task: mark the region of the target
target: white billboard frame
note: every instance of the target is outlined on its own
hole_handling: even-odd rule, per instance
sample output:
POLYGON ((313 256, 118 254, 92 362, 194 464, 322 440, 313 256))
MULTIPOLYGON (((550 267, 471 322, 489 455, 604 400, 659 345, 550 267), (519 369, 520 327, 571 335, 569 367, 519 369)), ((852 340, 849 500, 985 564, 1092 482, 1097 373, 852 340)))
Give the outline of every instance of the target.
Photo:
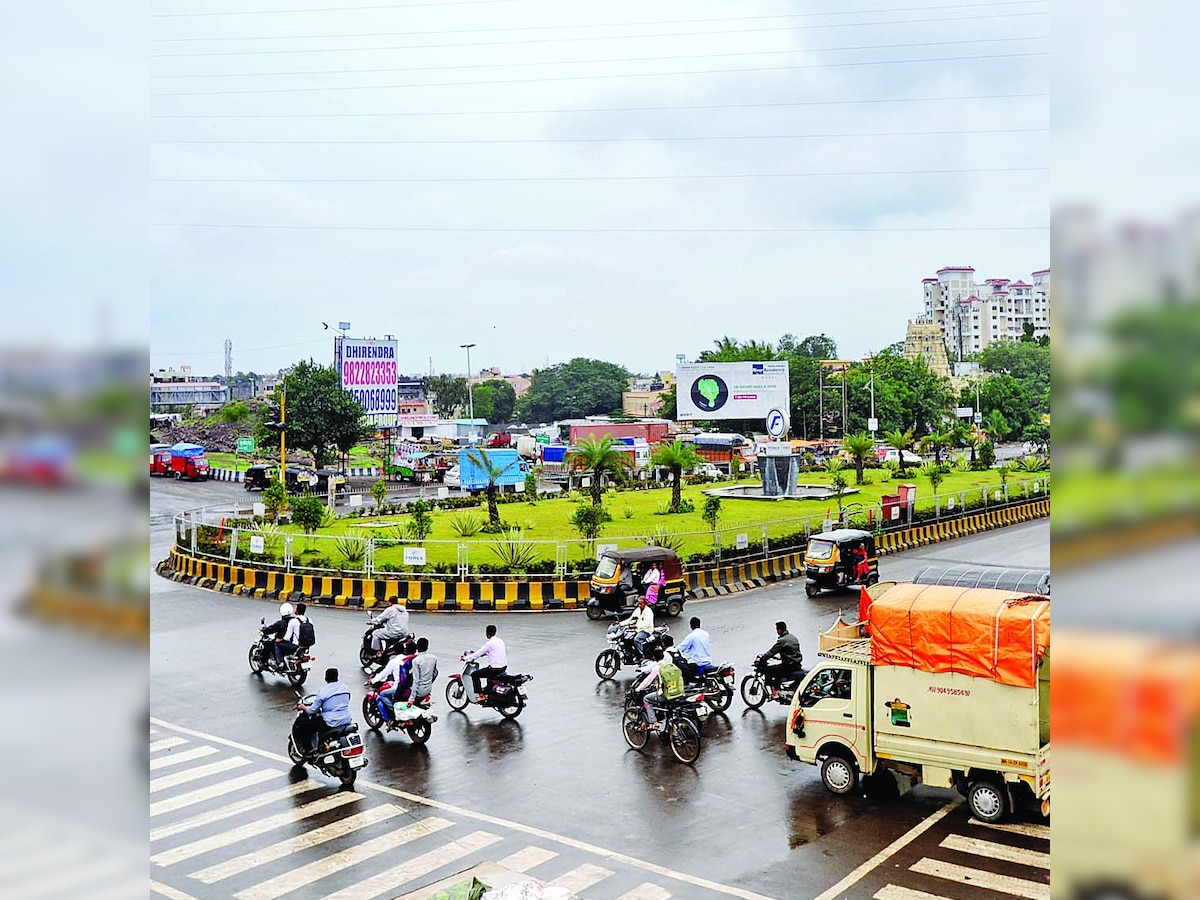
POLYGON ((680 363, 676 369, 677 421, 718 420, 734 419, 763 421, 773 409, 790 410, 790 387, 788 362, 784 360, 766 361, 698 363, 680 363), (707 375, 717 384, 710 392, 694 390, 707 375))

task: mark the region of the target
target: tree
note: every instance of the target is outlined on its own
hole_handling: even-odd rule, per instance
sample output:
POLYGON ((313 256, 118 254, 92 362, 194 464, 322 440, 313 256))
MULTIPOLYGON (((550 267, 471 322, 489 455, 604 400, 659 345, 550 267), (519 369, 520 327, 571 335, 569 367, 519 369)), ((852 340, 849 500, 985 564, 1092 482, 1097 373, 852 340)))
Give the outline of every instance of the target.
POLYGON ((672 384, 670 388, 659 394, 659 398, 662 404, 657 414, 664 418, 673 420, 677 418, 677 384, 672 384))
POLYGON ((275 520, 288 503, 288 496, 284 484, 277 480, 273 480, 262 493, 262 497, 266 513, 271 520, 275 520))
POLYGON ((864 484, 863 473, 866 459, 874 454, 874 443, 868 434, 864 432, 845 436, 842 442, 842 446, 854 461, 856 476, 856 485, 864 484))
POLYGON ((993 409, 987 420, 986 429, 992 439, 998 443, 1003 443, 1011 431, 1007 421, 1000 409, 993 409))
POLYGON ((379 479, 371 486, 370 491, 375 501, 377 510, 382 506, 387 494, 387 486, 383 479, 379 479))
MULTIPOLYGON (((1050 347, 1039 342, 1025 342, 1009 340, 993 341, 976 357, 982 370, 989 373, 1006 374, 1015 379, 1021 386, 1026 403, 1032 413, 1048 412, 1050 408, 1051 358, 1050 347)), ((1005 415, 1010 425, 1019 429, 1037 416, 1033 415, 1025 419, 1014 419, 1009 410, 1005 409, 1005 415)), ((991 408, 984 402, 985 409, 991 408)))
POLYGON ((455 417, 459 408, 465 406, 468 400, 467 382, 465 378, 443 374, 434 376, 427 376, 422 379, 422 388, 427 397, 432 396, 434 411, 438 417, 446 419, 455 417))
POLYGON ((433 520, 430 514, 430 506, 420 499, 408 505, 408 510, 411 516, 411 520, 407 529, 413 540, 421 542, 431 533, 433 526, 433 520))
POLYGON ((1039 420, 1039 421, 1026 427, 1022 434, 1022 440, 1033 445, 1033 449, 1038 453, 1045 453, 1049 450, 1050 438, 1050 431, 1049 426, 1044 424, 1039 420))
POLYGON ((941 464, 934 462, 927 462, 919 470, 919 474, 923 475, 928 478, 933 494, 936 496, 941 483, 943 482, 946 474, 945 468, 941 464))
POLYGON ((516 403, 515 418, 525 422, 549 422, 606 413, 622 406, 622 394, 628 387, 630 376, 627 370, 620 366, 600 360, 576 358, 568 362, 537 370, 533 375, 528 392, 516 403))
POLYGON ((222 423, 234 425, 240 424, 248 420, 252 414, 249 405, 243 401, 235 401, 224 406, 217 412, 217 417, 222 423))
POLYGON ((940 465, 942 461, 941 456, 942 452, 953 445, 955 440, 955 433, 951 430, 939 428, 923 438, 920 445, 927 452, 932 452, 934 456, 934 463, 940 465))
MULTIPOLYGON (((978 391, 980 411, 986 421, 996 412, 1000 412, 1011 433, 1021 430, 1035 418, 1038 404, 1031 399, 1026 388, 1018 379, 1006 373, 990 374, 978 383, 978 391)), ((965 386, 959 396, 959 405, 974 407, 976 394, 974 386, 965 386)))
POLYGON ((669 510, 673 513, 679 512, 683 469, 690 469, 700 464, 702 460, 691 444, 677 440, 671 443, 660 443, 654 448, 651 458, 652 465, 670 469, 672 478, 672 497, 669 510))
POLYGON ((710 528, 715 533, 717 529, 717 525, 722 509, 721 499, 718 497, 708 497, 705 502, 702 513, 702 519, 710 528))
POLYGON ((611 515, 602 507, 579 502, 568 521, 577 530, 581 537, 593 543, 600 535, 605 524, 612 521, 611 515))
POLYGON ((1022 328, 1023 332, 1019 340, 1025 343, 1031 343, 1035 341, 1034 333, 1035 329, 1033 323, 1029 321, 1023 323, 1022 328))
POLYGON ((487 418, 491 423, 506 423, 511 420, 517 400, 515 390, 509 382, 499 379, 490 379, 474 387, 474 393, 476 412, 477 417, 487 418), (482 394, 487 403, 486 412, 481 412, 480 402, 482 394))
POLYGON ((574 468, 590 471, 592 475, 590 491, 593 505, 598 507, 602 502, 602 476, 607 473, 619 478, 631 463, 630 455, 618 448, 622 446, 611 437, 606 435, 598 440, 589 439, 582 441, 568 457, 568 464, 574 468))
POLYGON ((324 467, 333 446, 345 451, 373 433, 373 427, 365 420, 362 406, 355 397, 341 387, 339 373, 333 367, 319 365, 310 360, 298 362, 284 379, 286 436, 288 446, 311 452, 316 468, 324 467))
POLYGON ((899 476, 902 478, 906 476, 906 468, 905 453, 910 450, 913 444, 913 433, 911 428, 904 431, 896 429, 885 434, 884 439, 888 446, 898 450, 899 462, 899 476))
POLYGON ((974 470, 978 468, 978 450, 986 441, 986 437, 977 431, 971 430, 966 433, 965 438, 965 442, 970 451, 970 468, 974 470))
POLYGON ((502 525, 497 502, 498 487, 496 482, 505 470, 505 466, 497 466, 492 460, 488 451, 482 448, 475 448, 467 451, 467 457, 487 478, 487 485, 485 491, 488 508, 489 525, 498 528, 502 525))
POLYGON ((838 519, 841 520, 843 509, 843 495, 848 485, 845 476, 845 464, 842 460, 835 457, 826 461, 824 465, 825 470, 831 477, 830 484, 834 491, 838 509, 838 519))
POLYGON ((293 522, 300 525, 306 535, 310 537, 320 526, 324 519, 325 513, 325 506, 318 497, 307 496, 296 499, 291 505, 293 522))
POLYGON ((800 341, 796 350, 803 355, 816 359, 837 359, 837 343, 831 338, 823 333, 822 334, 809 336, 800 341))

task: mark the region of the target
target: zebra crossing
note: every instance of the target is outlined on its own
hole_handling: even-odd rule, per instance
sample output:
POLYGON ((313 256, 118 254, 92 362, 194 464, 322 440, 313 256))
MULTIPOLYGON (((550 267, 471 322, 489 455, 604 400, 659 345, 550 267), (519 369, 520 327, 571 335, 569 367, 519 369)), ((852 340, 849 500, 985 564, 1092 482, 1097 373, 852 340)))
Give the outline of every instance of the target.
POLYGON ((156 723, 150 731, 150 854, 152 895, 180 900, 223 898, 270 900, 319 896, 339 900, 422 897, 421 888, 480 866, 566 889, 571 896, 591 900, 666 900, 670 898, 770 900, 750 891, 712 882, 482 814, 475 814, 364 782, 347 791, 311 770, 302 778, 285 764, 225 746, 228 742, 156 723))
POLYGON ((1017 823, 1009 824, 988 824, 972 818, 963 823, 964 834, 957 831, 945 835, 940 842, 916 854, 917 858, 904 867, 890 869, 889 881, 870 895, 876 900, 947 900, 964 897, 968 889, 1030 900, 1049 900, 1050 830, 1046 825, 1017 823), (902 871, 919 877, 907 884, 898 883, 909 879, 897 877, 902 871))

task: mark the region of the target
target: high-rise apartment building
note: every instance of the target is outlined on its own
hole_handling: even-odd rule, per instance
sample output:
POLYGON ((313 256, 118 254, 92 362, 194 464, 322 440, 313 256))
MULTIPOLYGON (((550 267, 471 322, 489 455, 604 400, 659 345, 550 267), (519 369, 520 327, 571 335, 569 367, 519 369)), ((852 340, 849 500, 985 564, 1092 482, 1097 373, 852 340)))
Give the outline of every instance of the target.
POLYGON ((923 279, 925 313, 917 322, 934 323, 943 335, 950 362, 960 362, 970 354, 980 351, 996 340, 1022 338, 1027 323, 1032 326, 1034 338, 1050 332, 1050 269, 1044 269, 1031 273, 1031 281, 990 278, 981 283, 975 282, 975 269, 971 267, 946 267, 938 270, 936 277, 923 279))

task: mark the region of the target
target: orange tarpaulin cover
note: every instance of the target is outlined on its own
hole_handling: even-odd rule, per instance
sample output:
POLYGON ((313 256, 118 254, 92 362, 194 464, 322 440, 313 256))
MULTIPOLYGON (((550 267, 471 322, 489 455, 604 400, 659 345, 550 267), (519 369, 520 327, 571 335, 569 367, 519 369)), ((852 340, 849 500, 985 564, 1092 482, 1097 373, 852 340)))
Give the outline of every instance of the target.
POLYGON ((867 619, 874 665, 902 666, 935 673, 958 673, 1022 687, 1036 687, 1038 662, 1050 647, 1050 598, 990 589, 910 584, 897 584, 870 603, 867 619))

